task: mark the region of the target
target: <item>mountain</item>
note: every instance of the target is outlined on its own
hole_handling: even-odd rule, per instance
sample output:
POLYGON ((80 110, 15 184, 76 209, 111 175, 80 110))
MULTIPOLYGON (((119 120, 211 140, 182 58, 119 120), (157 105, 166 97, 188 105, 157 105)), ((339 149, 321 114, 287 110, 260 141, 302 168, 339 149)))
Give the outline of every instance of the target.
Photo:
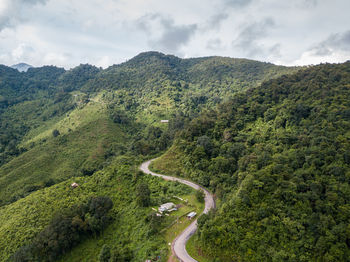
POLYGON ((21 73, 13 68, 0 65, 0 250, 0 261, 34 261, 45 256, 47 261, 98 261, 99 254, 109 249, 112 257, 122 258, 126 261, 142 261, 159 257, 165 262, 169 253, 168 243, 174 236, 170 218, 161 221, 153 212, 153 208, 178 196, 194 201, 196 194, 187 187, 142 175, 137 168, 142 161, 164 154, 152 167, 168 174, 187 177, 214 191, 218 205, 216 211, 198 220, 199 230, 192 242, 201 255, 226 261, 305 261, 320 260, 324 257, 331 261, 345 261, 348 255, 348 216, 349 131, 349 63, 334 65, 327 64, 309 67, 285 67, 257 61, 224 57, 208 57, 184 59, 156 52, 148 52, 140 54, 126 62, 103 69, 87 64, 68 70, 52 66, 33 68, 21 73), (70 187, 73 182, 79 184, 78 189, 70 187), (170 120, 167 124, 161 123, 164 119, 170 120))
POLYGON ((12 65, 11 68, 16 69, 20 72, 27 72, 29 68, 33 68, 34 67, 30 65, 25 63, 20 63, 18 64, 12 65))
POLYGON ((199 228, 194 240, 200 254, 226 261, 347 261, 349 256, 350 238, 349 231, 350 211, 350 153, 350 103, 350 62, 342 64, 327 64, 311 67, 293 74, 267 81, 257 87, 235 95, 215 108, 203 112, 183 129, 168 152, 156 162, 154 168, 168 174, 185 176, 200 183, 214 192, 220 201, 217 211, 201 217, 198 221, 199 228))

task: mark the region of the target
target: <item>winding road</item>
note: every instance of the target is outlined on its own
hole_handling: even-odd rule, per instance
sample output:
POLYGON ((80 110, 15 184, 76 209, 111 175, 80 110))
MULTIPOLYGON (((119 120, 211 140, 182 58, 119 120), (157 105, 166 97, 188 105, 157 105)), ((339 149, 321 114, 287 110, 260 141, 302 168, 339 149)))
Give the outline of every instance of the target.
MULTIPOLYGON (((197 229, 197 219, 191 223, 180 235, 176 237, 172 244, 172 251, 173 255, 177 257, 181 262, 198 262, 189 255, 186 250, 186 243, 190 237, 194 234, 197 229)), ((158 174, 153 172, 149 170, 149 166, 151 162, 156 159, 152 159, 143 163, 140 167, 140 170, 147 174, 154 176, 160 177, 166 180, 171 181, 177 181, 184 184, 189 186, 197 190, 202 189, 205 195, 205 207, 203 213, 206 214, 208 213, 210 209, 215 208, 215 202, 212 194, 201 186, 187 180, 175 177, 158 174)))

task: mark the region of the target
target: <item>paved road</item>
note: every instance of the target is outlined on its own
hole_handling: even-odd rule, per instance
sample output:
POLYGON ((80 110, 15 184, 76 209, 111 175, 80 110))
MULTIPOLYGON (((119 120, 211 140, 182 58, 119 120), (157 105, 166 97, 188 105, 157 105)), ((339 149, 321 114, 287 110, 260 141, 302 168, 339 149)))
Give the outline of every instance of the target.
MULTIPOLYGON (((182 262, 198 262, 190 256, 187 252, 185 247, 188 240, 195 232, 197 229, 197 219, 191 223, 180 235, 176 237, 172 244, 172 251, 175 256, 182 262)), ((201 186, 187 180, 179 178, 158 174, 153 172, 149 170, 149 165, 154 159, 141 163, 140 170, 147 174, 159 177, 169 181, 177 181, 181 183, 185 184, 197 190, 202 189, 205 195, 205 208, 203 212, 204 214, 208 213, 210 209, 215 208, 215 202, 212 194, 201 186)))

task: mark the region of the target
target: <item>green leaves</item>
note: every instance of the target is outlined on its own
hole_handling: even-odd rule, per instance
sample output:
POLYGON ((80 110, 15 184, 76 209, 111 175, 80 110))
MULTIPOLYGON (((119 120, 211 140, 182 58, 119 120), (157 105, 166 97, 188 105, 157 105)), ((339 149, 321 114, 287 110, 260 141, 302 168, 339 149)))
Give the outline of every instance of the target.
POLYGON ((349 176, 350 168, 347 153, 350 147, 348 133, 350 122, 346 120, 346 113, 349 107, 350 93, 347 83, 350 79, 350 63, 335 65, 319 65, 290 76, 286 76, 263 83, 260 87, 236 95, 231 99, 218 106, 214 114, 203 113, 193 120, 181 137, 181 148, 178 141, 172 151, 178 153, 172 158, 182 160, 176 165, 185 167, 183 173, 214 191, 223 201, 215 215, 198 220, 199 230, 198 245, 209 255, 220 258, 224 261, 240 260, 245 261, 311 261, 315 260, 338 261, 348 261, 350 240, 346 230, 350 217, 347 211, 350 206, 350 183, 349 176), (335 74, 336 81, 327 76, 335 74))

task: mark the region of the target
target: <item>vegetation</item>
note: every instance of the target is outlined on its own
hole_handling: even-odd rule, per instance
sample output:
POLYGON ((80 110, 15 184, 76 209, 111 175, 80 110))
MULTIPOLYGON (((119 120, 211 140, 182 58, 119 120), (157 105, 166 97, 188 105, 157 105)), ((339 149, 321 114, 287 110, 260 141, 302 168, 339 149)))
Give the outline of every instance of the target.
POLYGON ((103 70, 89 65, 82 65, 70 70, 49 66, 31 69, 22 73, 0 65, 0 260, 34 261, 42 259, 64 261, 142 261, 159 257, 165 262, 169 252, 167 244, 187 223, 173 223, 176 215, 203 207, 203 194, 177 183, 165 182, 138 172, 137 167, 143 161, 168 150, 152 167, 171 175, 188 177, 213 191, 218 199, 218 210, 200 218, 198 222, 199 229, 192 241, 192 251, 199 247, 206 260, 213 257, 221 261, 348 261, 350 242, 349 226, 350 128, 350 63, 335 65, 328 64, 306 68, 290 68, 250 60, 213 57, 183 59, 154 52, 143 53, 124 63, 103 70), (185 206, 172 216, 159 218, 152 209, 165 202, 174 201, 173 195, 187 197, 197 203, 195 207, 185 206), (70 186, 74 181, 80 185, 74 189, 70 186), (161 124, 162 119, 170 121, 161 124))
POLYGON ((54 261, 57 257, 65 253, 81 241, 82 238, 90 234, 97 234, 104 228, 111 219, 108 215, 108 211, 112 208, 113 204, 110 198, 106 197, 93 197, 95 198, 90 198, 88 202, 78 206, 74 206, 55 215, 49 225, 35 237, 31 244, 23 246, 13 255, 13 260, 18 262, 38 260, 43 261, 54 261))
POLYGON ((75 177, 50 187, 34 192, 28 196, 13 203, 0 208, 0 247, 2 251, 0 255, 0 261, 4 261, 18 250, 19 254, 27 250, 31 243, 37 244, 37 239, 50 239, 53 234, 46 235, 47 230, 51 230, 50 221, 66 221, 63 225, 58 222, 57 226, 75 227, 76 223, 83 226, 81 230, 75 229, 65 231, 59 230, 59 232, 75 233, 74 237, 79 232, 79 240, 73 239, 77 245, 71 250, 64 249, 65 254, 55 258, 62 261, 80 261, 84 259, 91 261, 97 261, 103 244, 111 247, 111 258, 114 253, 134 261, 161 256, 163 262, 167 255, 167 245, 160 231, 163 227, 158 223, 155 229, 148 217, 153 212, 151 207, 141 208, 137 203, 137 194, 136 190, 142 184, 147 184, 151 192, 150 199, 152 207, 171 201, 174 195, 180 196, 187 195, 192 192, 189 188, 181 184, 168 182, 135 171, 134 165, 139 163, 132 157, 119 156, 109 166, 88 177, 75 177), (107 215, 114 220, 103 219, 107 224, 103 231, 98 225, 104 224, 97 223, 93 215, 101 211, 90 199, 102 199, 98 196, 106 196, 112 200, 113 206, 107 215), (91 207, 81 212, 73 206, 91 207), (78 183, 79 187, 73 189, 70 185, 74 182, 78 183), (93 232, 89 224, 96 226, 93 232), (57 216, 64 219, 58 220, 54 218, 57 216), (74 214, 78 214, 79 218, 74 214))
POLYGON ((350 165, 348 154, 350 139, 349 97, 350 63, 335 65, 327 64, 309 68, 296 74, 265 82, 261 86, 236 95, 228 101, 219 105, 215 110, 207 110, 189 124, 178 138, 170 151, 155 164, 164 168, 178 166, 182 169, 170 171, 189 177, 214 191, 221 204, 216 212, 201 217, 198 221, 199 230, 195 237, 195 242, 205 254, 228 261, 347 261, 349 256, 349 246, 350 240, 348 232, 350 213, 349 183, 350 165))

